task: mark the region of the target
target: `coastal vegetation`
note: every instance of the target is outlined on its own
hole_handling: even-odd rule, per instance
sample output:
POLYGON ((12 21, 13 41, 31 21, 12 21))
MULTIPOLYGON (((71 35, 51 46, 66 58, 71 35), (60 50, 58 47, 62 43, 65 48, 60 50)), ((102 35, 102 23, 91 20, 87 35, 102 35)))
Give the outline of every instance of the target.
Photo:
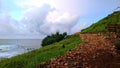
POLYGON ((36 66, 40 64, 42 62, 50 61, 52 57, 53 58, 54 58, 58 56, 63 55, 69 50, 72 50, 73 49, 80 44, 82 40, 80 39, 79 35, 72 35, 59 42, 53 43, 55 44, 50 44, 49 46, 45 46, 36 50, 34 50, 30 52, 20 55, 13 57, 9 59, 1 60, 0 63, 0 68, 36 68, 36 66), (64 43, 64 48, 63 46, 64 43))
POLYGON ((58 32, 55 33, 57 34, 52 34, 45 37, 42 41, 42 46, 44 46, 52 44, 56 42, 58 42, 66 38, 67 36, 67 32, 65 32, 62 34, 61 34, 58 32))

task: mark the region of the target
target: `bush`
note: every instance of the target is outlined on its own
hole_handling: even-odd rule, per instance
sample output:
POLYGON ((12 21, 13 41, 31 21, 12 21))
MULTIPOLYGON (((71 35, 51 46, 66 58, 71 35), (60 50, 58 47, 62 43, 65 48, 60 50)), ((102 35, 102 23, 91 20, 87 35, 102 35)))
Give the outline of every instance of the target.
POLYGON ((55 33, 57 34, 52 34, 49 36, 45 37, 42 41, 42 46, 44 46, 52 44, 56 42, 58 42, 66 38, 67 37, 67 33, 65 32, 62 34, 61 34, 58 32, 55 33))
POLYGON ((116 48, 116 49, 120 50, 120 41, 116 41, 114 44, 116 48))

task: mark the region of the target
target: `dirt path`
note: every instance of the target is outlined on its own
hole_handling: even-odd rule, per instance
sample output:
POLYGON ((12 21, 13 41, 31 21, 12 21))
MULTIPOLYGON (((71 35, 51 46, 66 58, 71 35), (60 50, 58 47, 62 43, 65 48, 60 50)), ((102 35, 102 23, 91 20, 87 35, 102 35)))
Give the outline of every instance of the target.
POLYGON ((44 63, 40 65, 42 66, 38 66, 38 68, 120 68, 120 56, 117 52, 116 54, 116 51, 112 43, 111 43, 107 40, 106 40, 101 36, 99 36, 95 34, 80 34, 81 39, 82 37, 83 42, 77 47, 73 50, 69 50, 65 55, 57 57, 58 58, 50 59, 52 60, 48 63, 44 63))

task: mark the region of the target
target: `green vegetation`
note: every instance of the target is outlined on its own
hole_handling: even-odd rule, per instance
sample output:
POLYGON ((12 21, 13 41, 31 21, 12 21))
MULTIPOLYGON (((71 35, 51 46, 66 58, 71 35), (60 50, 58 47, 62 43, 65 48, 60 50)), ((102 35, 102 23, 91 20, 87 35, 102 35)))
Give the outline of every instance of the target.
POLYGON ((81 33, 93 33, 102 32, 106 31, 105 26, 108 24, 112 24, 119 23, 120 25, 120 11, 117 11, 113 13, 104 18, 96 23, 92 24, 91 26, 87 28, 82 30, 81 33))
POLYGON ((65 31, 63 34, 59 34, 59 32, 56 32, 56 34, 53 34, 44 38, 42 41, 42 46, 44 46, 52 44, 56 42, 58 42, 66 38, 67 34, 65 31))
POLYGON ((116 49, 120 50, 120 41, 116 41, 114 44, 116 48, 116 49))
POLYGON ((50 45, 51 46, 46 46, 39 49, 35 50, 32 51, 18 56, 10 58, 11 59, 8 59, 0 61, 0 68, 36 68, 36 66, 42 62, 44 62, 48 61, 52 58, 54 58, 61 55, 63 55, 67 52, 66 51, 76 48, 74 47, 77 46, 79 43, 80 45, 81 40, 79 36, 77 35, 73 35, 71 36, 70 36, 65 39, 61 41, 50 45))

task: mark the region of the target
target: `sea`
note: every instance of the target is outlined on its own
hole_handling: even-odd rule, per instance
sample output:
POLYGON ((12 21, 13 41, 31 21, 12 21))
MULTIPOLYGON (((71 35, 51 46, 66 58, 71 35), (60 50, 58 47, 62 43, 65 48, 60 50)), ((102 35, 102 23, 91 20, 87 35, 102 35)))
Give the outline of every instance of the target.
POLYGON ((41 41, 43 40, 39 39, 0 39, 0 60, 13 57, 14 56, 28 52, 39 48, 41 47, 41 41))

